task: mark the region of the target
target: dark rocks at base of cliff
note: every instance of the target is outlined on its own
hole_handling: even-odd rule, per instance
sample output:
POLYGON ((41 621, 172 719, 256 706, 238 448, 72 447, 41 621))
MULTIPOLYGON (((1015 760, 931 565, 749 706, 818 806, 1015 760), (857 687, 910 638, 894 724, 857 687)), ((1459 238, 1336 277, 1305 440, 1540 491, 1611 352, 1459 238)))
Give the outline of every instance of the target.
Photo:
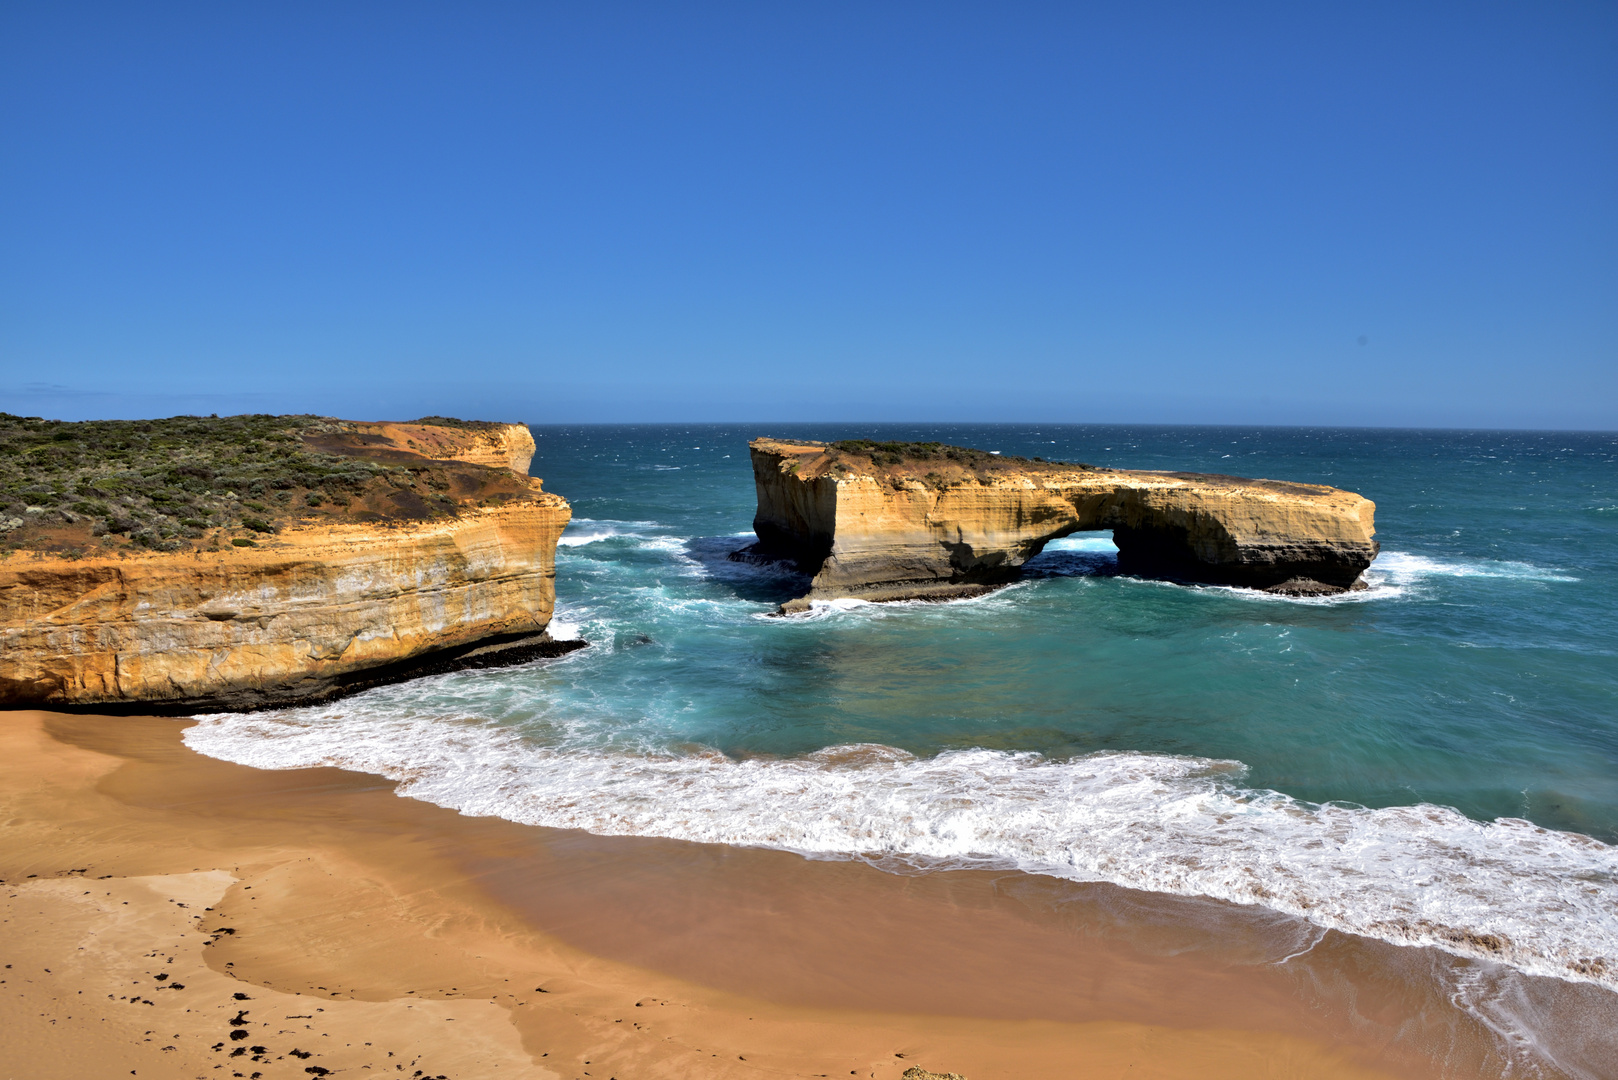
MULTIPOLYGON (((764 527, 761 534, 767 537, 727 555, 728 561, 759 566, 780 566, 811 578, 819 571, 830 551, 829 542, 823 544, 818 541, 798 543, 788 534, 764 527)), ((755 532, 762 527, 755 521, 755 532)))
POLYGON ((824 552, 806 568, 804 559, 793 550, 766 544, 761 540, 745 547, 729 553, 726 557, 728 561, 758 566, 786 566, 797 572, 812 576, 824 558, 824 552))
POLYGON ((1185 532, 1169 528, 1114 528, 1120 573, 1192 583, 1250 588, 1284 595, 1305 596, 1333 595, 1365 587, 1362 577, 1381 547, 1374 541, 1350 545, 1321 541, 1294 541, 1263 544, 1247 543, 1226 553, 1217 561, 1199 557, 1185 532))
POLYGON ((162 700, 101 702, 78 705, 52 702, 48 707, 59 712, 123 715, 185 716, 213 712, 245 712, 323 704, 374 688, 457 671, 512 666, 541 659, 560 657, 588 646, 586 640, 555 640, 545 633, 509 635, 442 650, 380 666, 350 672, 325 681, 309 679, 262 688, 246 687, 207 697, 162 700))
POLYGON ((1340 595, 1346 592, 1366 590, 1369 586, 1362 577, 1357 580, 1346 588, 1303 577, 1295 577, 1281 583, 1261 590, 1267 593, 1292 597, 1315 597, 1340 595))
MULTIPOLYGON (((1250 589, 1290 597, 1319 597, 1339 595, 1368 588, 1362 574, 1376 554, 1379 544, 1345 548, 1325 543, 1276 544, 1262 549, 1247 545, 1242 560, 1221 564, 1206 563, 1190 554, 1186 537, 1171 530, 1114 529, 1119 551, 1116 573, 1195 586, 1215 585, 1250 589)), ((905 578, 914 567, 894 566, 891 579, 877 584, 842 587, 834 593, 811 592, 779 605, 776 616, 808 613, 815 600, 847 599, 874 603, 906 601, 938 602, 979 597, 1022 579, 1019 566, 989 565, 960 569, 950 577, 927 579, 905 578)), ((773 543, 759 542, 728 554, 729 561, 761 566, 781 566, 811 577, 820 572, 826 553, 777 540, 773 543)))
POLYGON ((265 696, 266 700, 240 704, 222 704, 191 711, 252 711, 258 709, 311 704, 338 699, 376 687, 463 670, 506 667, 541 659, 556 658, 586 647, 588 643, 582 640, 555 640, 545 631, 536 634, 523 634, 484 640, 468 646, 440 650, 421 656, 340 676, 329 686, 312 694, 299 695, 297 686, 278 688, 265 696))
MULTIPOLYGON (((857 590, 849 590, 834 598, 876 603, 905 601, 909 602, 940 603, 983 596, 1002 588, 1011 581, 991 584, 945 582, 901 584, 857 590)), ((808 613, 817 597, 811 594, 782 603, 774 614, 778 616, 808 613)))
MULTIPOLYGON (((873 602, 913 602, 936 603, 981 597, 1015 582, 1009 581, 993 585, 940 583, 926 586, 896 586, 866 590, 837 598, 873 602)), ((1243 586, 1274 595, 1298 598, 1330 597, 1370 588, 1362 576, 1346 587, 1303 577, 1294 577, 1282 582, 1264 587, 1243 586)), ((772 615, 779 616, 802 614, 810 611, 816 598, 808 595, 782 603, 772 615)), ((1189 577, 1155 573, 1131 575, 1175 582, 1191 586, 1229 583, 1200 581, 1189 577)))

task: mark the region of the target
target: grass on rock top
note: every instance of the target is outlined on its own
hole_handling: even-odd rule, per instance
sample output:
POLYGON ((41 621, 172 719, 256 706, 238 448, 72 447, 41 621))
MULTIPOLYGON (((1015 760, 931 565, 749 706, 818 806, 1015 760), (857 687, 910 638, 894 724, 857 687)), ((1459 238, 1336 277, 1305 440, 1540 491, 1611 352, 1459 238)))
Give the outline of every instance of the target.
MULTIPOLYGON (((309 445, 309 439, 345 433, 353 424, 310 415, 183 416, 157 420, 65 422, 0 413, 0 553, 26 549, 72 555, 94 550, 135 548, 168 551, 226 543, 249 547, 293 519, 328 518, 366 520, 434 517, 456 512, 457 500, 446 493, 455 488, 465 495, 465 476, 444 476, 446 463, 375 460, 361 452, 335 453, 309 445)), ((434 417, 417 423, 468 429, 483 425, 434 417)), ((491 470, 463 463, 447 463, 457 474, 491 470)), ((472 488, 493 487, 478 479, 472 488)))
MULTIPOLYGON (((1066 463, 1048 461, 1042 457, 1029 458, 934 442, 879 441, 867 439, 850 439, 830 443, 827 448, 837 454, 870 458, 874 466, 891 468, 909 463, 953 463, 965 468, 976 469, 1013 465, 1024 466, 1030 463, 1062 465, 1066 463)), ((1088 465, 1074 464, 1069 467, 1088 469, 1088 465)))

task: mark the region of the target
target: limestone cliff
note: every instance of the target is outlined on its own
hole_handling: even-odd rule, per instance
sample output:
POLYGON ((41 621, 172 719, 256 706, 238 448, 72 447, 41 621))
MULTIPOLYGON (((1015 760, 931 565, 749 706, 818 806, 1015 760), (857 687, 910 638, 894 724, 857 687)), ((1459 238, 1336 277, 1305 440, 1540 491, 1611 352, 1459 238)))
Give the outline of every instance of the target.
POLYGON ((0 562, 0 704, 176 712, 312 701, 409 675, 552 655, 569 647, 545 635, 554 606, 555 543, 571 517, 567 502, 525 474, 533 443, 525 427, 497 425, 368 425, 298 419, 288 430, 317 448, 302 462, 293 441, 280 450, 291 461, 271 477, 290 488, 252 503, 209 489, 230 482, 195 464, 172 470, 201 491, 146 489, 141 498, 164 505, 186 498, 191 513, 228 523, 240 504, 251 526, 196 530, 145 547, 111 533, 59 551, 59 535, 36 529, 36 550, 10 550, 0 562), (316 488, 289 486, 330 460, 354 462, 345 473, 332 466, 316 488))
POLYGON ((754 524, 761 554, 791 555, 814 578, 810 594, 786 608, 801 609, 811 600, 847 597, 881 600, 969 595, 1008 581, 1051 539, 1085 530, 1111 530, 1125 571, 1195 582, 1240 585, 1298 594, 1332 593, 1354 588, 1379 549, 1373 538, 1374 504, 1358 495, 1329 487, 1212 475, 1121 470, 1012 459, 936 444, 813 443, 760 438, 750 444, 759 504, 754 524))

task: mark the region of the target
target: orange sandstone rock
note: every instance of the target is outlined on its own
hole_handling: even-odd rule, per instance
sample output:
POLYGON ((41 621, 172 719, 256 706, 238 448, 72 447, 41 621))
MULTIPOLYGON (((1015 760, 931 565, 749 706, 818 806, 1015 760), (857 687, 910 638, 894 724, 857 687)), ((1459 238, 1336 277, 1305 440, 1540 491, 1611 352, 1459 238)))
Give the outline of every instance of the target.
MULTIPOLYGON (((309 441, 340 443, 343 435, 347 435, 355 447, 363 447, 373 456, 380 450, 393 450, 434 460, 455 461, 506 469, 526 477, 537 446, 527 425, 466 422, 440 423, 418 422, 342 422, 342 431, 337 440, 313 438, 309 441)), ((332 444, 331 449, 342 451, 344 446, 332 444)))
POLYGON ((571 514, 565 499, 536 490, 530 500, 465 510, 456 518, 403 523, 330 525, 288 529, 259 547, 75 559, 14 557, 0 565, 0 706, 166 706, 173 710, 247 707, 317 699, 395 676, 403 667, 462 660, 470 650, 509 646, 541 647, 554 605, 555 544, 571 514))
MULTIPOLYGON (((460 422, 366 423, 321 420, 301 437, 310 450, 371 461, 381 468, 354 494, 323 501, 285 497, 257 507, 268 521, 214 531, 210 546, 198 535, 151 550, 110 537, 97 546, 10 551, 0 562, 0 707, 37 706, 181 712, 307 702, 415 674, 553 655, 576 645, 552 642, 546 633, 554 605, 555 547, 570 517, 569 504, 526 475, 535 444, 524 426, 460 422)), ((228 498, 194 496, 195 506, 234 505, 228 498)))
POLYGON ((1111 530, 1126 571, 1191 581, 1239 585, 1297 593, 1332 593, 1354 588, 1375 556, 1374 503, 1354 493, 1324 486, 1200 474, 1135 471, 1005 459, 947 446, 912 457, 761 438, 751 444, 757 494, 757 553, 792 555, 813 577, 811 592, 785 609, 802 610, 811 600, 843 597, 882 600, 970 595, 1009 581, 1049 540, 1081 530, 1111 530))

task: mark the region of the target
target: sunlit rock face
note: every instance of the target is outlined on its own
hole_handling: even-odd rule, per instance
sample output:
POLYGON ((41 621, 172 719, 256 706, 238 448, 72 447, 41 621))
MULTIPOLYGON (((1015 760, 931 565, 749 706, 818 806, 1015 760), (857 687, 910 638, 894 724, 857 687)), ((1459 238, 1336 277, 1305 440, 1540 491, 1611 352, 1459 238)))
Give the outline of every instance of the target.
POLYGON ((324 421, 309 426, 302 441, 324 454, 376 463, 381 470, 343 500, 293 498, 254 504, 267 520, 161 551, 127 546, 10 552, 0 563, 0 707, 34 706, 175 712, 307 702, 416 674, 522 660, 567 650, 546 635, 555 602, 555 549, 570 516, 569 504, 526 474, 535 446, 527 427, 433 420, 379 424, 324 421))
POLYGON ((434 460, 455 461, 507 469, 521 476, 527 475, 536 447, 532 434, 526 425, 447 421, 439 423, 419 422, 347 422, 345 431, 375 448, 389 448, 434 460))
POLYGON ((1112 530, 1123 571, 1192 582, 1233 585, 1298 594, 1335 594, 1362 585, 1360 575, 1376 556, 1373 503, 1356 494, 1324 486, 1201 474, 1134 471, 1006 458, 935 444, 828 444, 759 439, 750 444, 758 497, 756 554, 792 557, 813 577, 811 592, 785 609, 801 609, 813 600, 840 598, 882 600, 961 597, 1006 583, 1052 539, 1077 531, 1112 530))
POLYGON ((0 569, 0 703, 4 705, 80 706, 134 704, 180 708, 242 708, 319 698, 363 682, 365 673, 481 645, 540 644, 554 607, 554 547, 570 516, 565 499, 538 492, 532 500, 468 511, 452 520, 388 525, 339 525, 284 533, 270 545, 208 553, 154 553, 137 557, 19 560, 0 569))

